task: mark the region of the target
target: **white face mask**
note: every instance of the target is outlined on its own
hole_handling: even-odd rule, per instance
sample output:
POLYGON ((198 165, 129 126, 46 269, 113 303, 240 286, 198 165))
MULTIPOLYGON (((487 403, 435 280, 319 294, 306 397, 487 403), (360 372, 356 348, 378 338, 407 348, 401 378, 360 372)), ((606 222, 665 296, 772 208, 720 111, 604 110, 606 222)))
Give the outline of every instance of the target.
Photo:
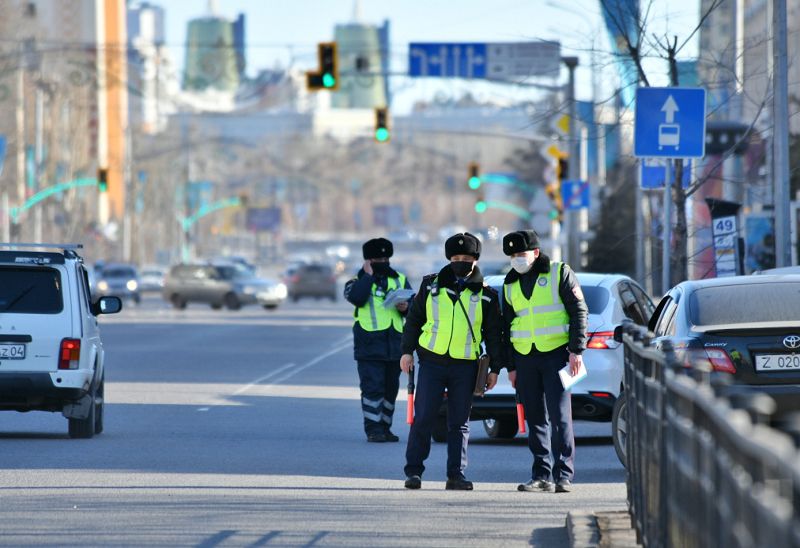
POLYGON ((519 273, 523 274, 529 271, 532 266, 532 262, 529 262, 528 256, 522 256, 518 257, 513 257, 510 259, 510 263, 513 269, 519 273))

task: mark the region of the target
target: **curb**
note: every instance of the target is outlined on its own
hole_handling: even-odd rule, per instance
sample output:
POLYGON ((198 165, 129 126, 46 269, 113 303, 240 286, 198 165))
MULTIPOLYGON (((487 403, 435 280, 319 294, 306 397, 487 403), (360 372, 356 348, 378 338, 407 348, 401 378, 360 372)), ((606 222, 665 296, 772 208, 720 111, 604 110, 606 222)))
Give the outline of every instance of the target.
POLYGON ((580 548, 635 548, 641 546, 636 540, 636 531, 631 528, 629 511, 608 511, 602 512, 580 511, 572 511, 567 514, 566 525, 570 546, 580 548))

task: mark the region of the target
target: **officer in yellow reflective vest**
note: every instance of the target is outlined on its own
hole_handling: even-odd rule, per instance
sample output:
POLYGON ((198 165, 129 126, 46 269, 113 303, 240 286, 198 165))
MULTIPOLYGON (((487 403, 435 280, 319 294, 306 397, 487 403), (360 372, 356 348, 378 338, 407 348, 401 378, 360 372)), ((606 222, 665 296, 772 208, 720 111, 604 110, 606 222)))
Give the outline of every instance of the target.
POLYGON ((568 363, 573 376, 582 365, 582 353, 586 348, 588 311, 577 277, 566 263, 552 261, 541 252, 538 235, 532 230, 522 230, 506 234, 503 239, 503 252, 510 257, 512 269, 505 278, 503 289, 503 337, 509 349, 508 378, 521 397, 529 427, 528 444, 534 458, 530 480, 517 486, 519 491, 569 492, 574 474, 575 446, 572 419, 570 392, 564 390, 558 372, 568 363))
POLYGON ((445 255, 451 262, 437 273, 426 276, 412 303, 403 333, 401 367, 406 374, 413 369, 413 351, 417 352, 419 362, 413 423, 410 430, 406 453, 405 488, 420 489, 425 459, 429 456, 432 430, 447 390, 447 490, 473 490, 473 484, 465 478, 470 413, 477 372, 477 360, 481 352, 481 343, 485 341, 492 368, 486 383, 488 390, 494 386, 503 363, 499 299, 496 291, 484 285, 483 277, 476 263, 480 255, 481 242, 469 232, 451 236, 445 243, 445 255))
POLYGON ((356 277, 345 283, 344 297, 355 306, 353 331, 354 343, 354 357, 357 362, 360 384, 362 413, 364 418, 364 428, 368 442, 396 442, 400 439, 390 430, 399 388, 400 369, 398 365, 404 318, 408 308, 408 300, 402 300, 393 306, 385 307, 384 302, 388 294, 397 289, 412 289, 405 275, 394 270, 390 265, 389 259, 393 254, 393 245, 389 240, 382 238, 368 240, 362 247, 364 262, 356 277))

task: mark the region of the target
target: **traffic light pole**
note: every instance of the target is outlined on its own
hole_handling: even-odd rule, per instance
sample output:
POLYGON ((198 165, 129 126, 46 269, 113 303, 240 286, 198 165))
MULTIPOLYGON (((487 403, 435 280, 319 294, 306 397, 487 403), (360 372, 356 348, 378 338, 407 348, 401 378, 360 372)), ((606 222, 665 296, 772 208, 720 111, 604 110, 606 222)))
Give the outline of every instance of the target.
MULTIPOLYGON (((575 69, 578 64, 578 57, 563 57, 562 60, 569 70, 569 80, 567 90, 567 95, 569 123, 569 158, 567 178, 572 181, 578 180, 579 166, 578 158, 579 154, 578 139, 576 127, 576 119, 577 113, 575 95, 575 69)), ((564 229, 566 256, 564 261, 577 271, 581 268, 581 262, 577 211, 570 209, 565 203, 564 212, 565 218, 564 229)))

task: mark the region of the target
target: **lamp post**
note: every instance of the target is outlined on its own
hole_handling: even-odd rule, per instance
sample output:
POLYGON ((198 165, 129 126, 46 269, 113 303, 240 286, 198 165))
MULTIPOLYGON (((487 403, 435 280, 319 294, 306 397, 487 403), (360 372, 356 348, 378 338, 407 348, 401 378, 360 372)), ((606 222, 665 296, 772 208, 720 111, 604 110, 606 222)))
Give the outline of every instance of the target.
MULTIPOLYGON (((577 113, 575 95, 575 69, 578 64, 578 57, 563 57, 562 61, 567 66, 569 73, 569 78, 567 90, 568 114, 569 118, 569 150, 568 179, 574 181, 579 177, 579 165, 578 160, 579 154, 578 137, 576 129, 576 117, 577 113)), ((576 268, 580 268, 578 222, 578 216, 576 212, 565 205, 564 212, 565 216, 566 262, 576 268)))

